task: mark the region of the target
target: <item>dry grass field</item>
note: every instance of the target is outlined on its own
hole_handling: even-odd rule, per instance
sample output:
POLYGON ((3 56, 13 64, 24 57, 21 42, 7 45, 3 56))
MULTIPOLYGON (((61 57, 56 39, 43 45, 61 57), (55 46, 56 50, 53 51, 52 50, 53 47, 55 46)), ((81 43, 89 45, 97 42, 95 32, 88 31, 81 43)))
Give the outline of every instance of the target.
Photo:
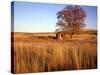
POLYGON ((12 41, 11 44, 12 60, 13 72, 16 73, 20 73, 37 72, 43 72, 54 71, 71 70, 88 69, 93 69, 97 68, 97 35, 95 34, 82 34, 78 35, 78 34, 73 35, 73 38, 69 38, 63 41, 64 40, 57 40, 55 37, 54 39, 55 35, 54 33, 50 34, 51 33, 46 34, 43 36, 42 36, 43 34, 42 33, 38 34, 34 33, 20 33, 12 32, 12 38, 11 36, 12 41), (52 37, 49 37, 50 36, 52 37))

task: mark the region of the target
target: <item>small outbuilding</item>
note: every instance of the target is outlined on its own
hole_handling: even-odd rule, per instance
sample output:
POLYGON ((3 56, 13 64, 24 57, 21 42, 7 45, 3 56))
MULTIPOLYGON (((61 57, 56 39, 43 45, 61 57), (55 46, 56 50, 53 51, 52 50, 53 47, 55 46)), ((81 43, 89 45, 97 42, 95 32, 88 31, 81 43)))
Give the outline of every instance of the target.
POLYGON ((66 32, 61 31, 56 33, 56 38, 59 40, 65 40, 66 38, 66 32))

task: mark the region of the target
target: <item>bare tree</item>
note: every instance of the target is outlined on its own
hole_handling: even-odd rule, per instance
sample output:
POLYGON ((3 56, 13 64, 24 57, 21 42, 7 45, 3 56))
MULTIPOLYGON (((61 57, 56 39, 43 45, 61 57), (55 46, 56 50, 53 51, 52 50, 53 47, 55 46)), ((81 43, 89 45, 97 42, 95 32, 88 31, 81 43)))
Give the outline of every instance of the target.
POLYGON ((68 32, 70 34, 70 38, 72 38, 72 35, 77 32, 87 24, 83 23, 85 22, 86 15, 86 11, 81 7, 76 5, 75 6, 69 5, 70 6, 65 6, 65 8, 58 12, 57 11, 57 16, 58 22, 56 24, 57 28, 58 27, 60 28, 56 29, 57 32, 61 31, 68 32))

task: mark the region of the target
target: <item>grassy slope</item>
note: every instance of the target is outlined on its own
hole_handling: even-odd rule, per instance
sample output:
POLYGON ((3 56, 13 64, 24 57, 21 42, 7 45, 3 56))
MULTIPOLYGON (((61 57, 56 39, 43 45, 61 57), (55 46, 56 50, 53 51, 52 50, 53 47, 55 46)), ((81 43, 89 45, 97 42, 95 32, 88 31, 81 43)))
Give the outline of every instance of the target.
POLYGON ((89 34, 82 36, 84 35, 74 35, 72 39, 69 39, 65 41, 61 41, 54 39, 46 37, 41 37, 33 36, 33 34, 19 33, 14 33, 14 37, 12 37, 14 40, 14 45, 12 41, 12 50, 14 50, 14 73, 32 72, 41 72, 46 71, 69 70, 84 69, 88 69, 92 68, 93 69, 97 67, 97 46, 96 35, 89 34))

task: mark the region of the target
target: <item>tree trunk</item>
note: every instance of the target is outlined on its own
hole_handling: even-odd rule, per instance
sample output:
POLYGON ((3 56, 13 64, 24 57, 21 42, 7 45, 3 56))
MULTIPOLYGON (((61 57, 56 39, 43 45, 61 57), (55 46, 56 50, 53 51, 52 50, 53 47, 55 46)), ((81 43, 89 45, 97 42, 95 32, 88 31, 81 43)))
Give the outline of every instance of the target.
POLYGON ((72 31, 70 35, 70 38, 72 38, 74 32, 72 31))

